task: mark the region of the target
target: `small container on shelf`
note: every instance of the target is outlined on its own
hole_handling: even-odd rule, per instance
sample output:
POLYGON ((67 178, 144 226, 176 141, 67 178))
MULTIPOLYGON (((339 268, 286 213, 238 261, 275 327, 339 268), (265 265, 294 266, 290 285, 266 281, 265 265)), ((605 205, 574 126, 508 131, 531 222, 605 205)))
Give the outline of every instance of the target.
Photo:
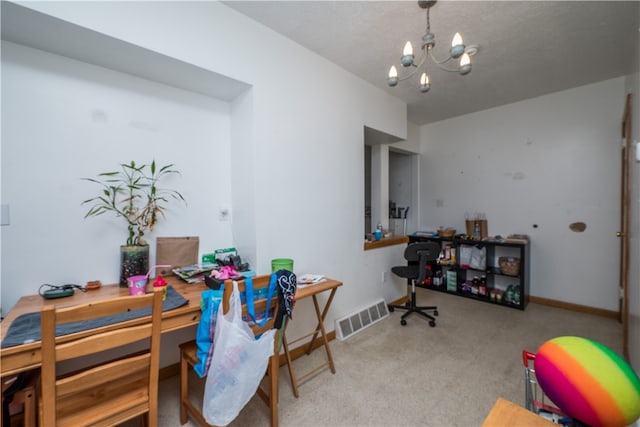
POLYGON ((512 284, 508 286, 507 290, 504 295, 504 301, 508 304, 519 305, 520 303, 520 290, 519 286, 512 284))
POLYGON ((439 228, 438 231, 439 236, 443 238, 450 238, 454 237, 456 233, 456 229, 454 228, 449 227, 445 228, 439 228))
POLYGON ((478 276, 474 276, 473 279, 471 287, 471 293, 475 295, 479 295, 480 280, 478 276))
POLYGON ((441 286, 444 284, 443 273, 442 275, 442 270, 437 270, 433 278, 433 285, 436 286, 441 286))
POLYGON ((455 270, 451 269, 446 272, 446 287, 447 291, 456 292, 457 290, 457 273, 455 270))
POLYGON ((478 295, 484 297, 488 296, 488 293, 486 281, 486 276, 482 275, 479 282, 478 289, 478 295))
POLYGON ((501 274, 511 276, 518 276, 520 269, 520 259, 516 257, 499 257, 499 267, 501 274))
POLYGON ((441 251, 437 260, 437 263, 441 265, 456 265, 456 249, 454 245, 445 243, 442 246, 441 251))
POLYGON ((468 293, 468 294, 472 293, 473 285, 472 281, 468 280, 467 280, 461 284, 461 289, 459 290, 463 293, 468 293))

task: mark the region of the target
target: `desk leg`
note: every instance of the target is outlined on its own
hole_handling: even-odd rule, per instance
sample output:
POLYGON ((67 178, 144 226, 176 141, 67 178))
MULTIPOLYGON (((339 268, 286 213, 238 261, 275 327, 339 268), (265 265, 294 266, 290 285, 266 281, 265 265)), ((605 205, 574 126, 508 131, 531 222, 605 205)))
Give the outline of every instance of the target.
POLYGON ((327 356, 330 368, 334 375, 336 371, 324 326, 324 319, 325 319, 337 289, 335 287, 331 292, 326 304, 321 313, 316 295, 313 295, 313 301, 318 321, 315 331, 307 347, 306 353, 310 355, 313 344, 319 332, 320 333, 327 356))
POLYGON ((318 332, 320 332, 320 325, 324 326, 323 325, 324 320, 332 302, 334 296, 336 292, 337 288, 333 288, 331 292, 328 300, 321 315, 320 313, 319 306, 315 295, 313 295, 313 300, 318 321, 319 322, 307 347, 306 354, 310 354, 313 348, 313 343, 317 337, 318 332))
POLYGON ((295 375, 293 366, 289 351, 288 342, 286 336, 286 332, 283 337, 283 344, 285 356, 286 360, 291 381, 292 388, 294 396, 298 399, 299 395, 296 376, 295 375))
POLYGON ((291 344, 304 340, 310 336, 312 337, 308 344, 301 345, 303 349, 306 345, 306 355, 310 354, 313 349, 313 344, 319 332, 320 333, 327 357, 328 361, 303 375, 296 377, 289 351, 289 343, 286 337, 286 332, 283 338, 283 342, 284 350, 290 376, 294 397, 299 398, 298 386, 298 382, 306 379, 314 375, 328 365, 334 375, 336 371, 324 326, 324 321, 329 309, 337 288, 333 288, 322 312, 315 294, 312 296, 315 310, 318 321, 316 329, 312 332, 294 340, 291 344))

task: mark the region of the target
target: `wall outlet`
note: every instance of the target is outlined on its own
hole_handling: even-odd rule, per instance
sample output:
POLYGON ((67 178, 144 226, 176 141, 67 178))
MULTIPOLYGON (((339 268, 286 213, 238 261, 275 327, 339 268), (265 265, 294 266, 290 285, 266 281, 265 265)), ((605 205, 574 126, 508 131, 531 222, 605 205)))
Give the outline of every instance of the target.
POLYGON ((384 283, 386 282, 388 277, 388 273, 387 271, 383 271, 381 274, 381 279, 382 283, 384 283))

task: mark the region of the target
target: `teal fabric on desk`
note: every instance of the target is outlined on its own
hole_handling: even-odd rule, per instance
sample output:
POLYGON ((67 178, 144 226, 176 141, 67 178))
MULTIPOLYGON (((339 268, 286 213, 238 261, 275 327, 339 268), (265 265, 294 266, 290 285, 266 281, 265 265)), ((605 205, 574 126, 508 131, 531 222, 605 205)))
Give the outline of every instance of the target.
MULTIPOLYGON (((24 344, 41 340, 40 323, 40 312, 35 312, 31 313, 26 313, 16 318, 10 326, 6 336, 3 339, 0 348, 5 348, 24 344)), ((56 329, 56 336, 60 336, 96 328, 137 318, 147 316, 151 314, 151 308, 147 308, 111 316, 107 316, 90 321, 80 322, 75 322, 62 325, 56 329)), ((167 297, 163 303, 163 311, 168 311, 185 305, 189 302, 169 285, 167 288, 167 297)))

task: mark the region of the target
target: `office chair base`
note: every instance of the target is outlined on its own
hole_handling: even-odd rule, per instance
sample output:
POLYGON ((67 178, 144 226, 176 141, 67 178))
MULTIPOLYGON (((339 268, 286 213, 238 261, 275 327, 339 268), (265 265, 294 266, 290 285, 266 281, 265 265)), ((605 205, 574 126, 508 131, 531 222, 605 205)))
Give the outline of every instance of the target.
POLYGON ((406 326, 407 324, 406 318, 413 313, 419 314, 429 320, 429 327, 436 327, 436 319, 432 316, 439 316, 438 315, 438 310, 436 306, 417 306, 416 302, 416 296, 415 291, 412 291, 411 300, 404 305, 388 305, 389 312, 394 312, 395 308, 396 309, 406 310, 406 313, 403 314, 400 322, 402 326, 406 326), (433 315, 431 316, 424 311, 433 311, 433 315))

